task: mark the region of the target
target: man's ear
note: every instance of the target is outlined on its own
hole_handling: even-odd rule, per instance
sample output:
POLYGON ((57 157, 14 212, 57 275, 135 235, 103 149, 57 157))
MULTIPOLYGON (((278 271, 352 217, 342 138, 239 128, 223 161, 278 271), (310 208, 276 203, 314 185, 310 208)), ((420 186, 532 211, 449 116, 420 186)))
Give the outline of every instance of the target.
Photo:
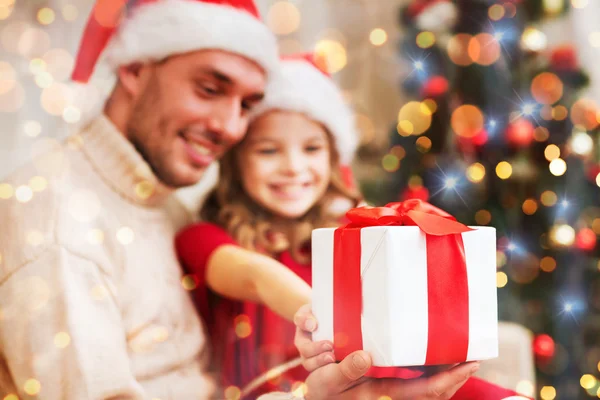
POLYGON ((119 67, 117 73, 119 81, 128 94, 133 97, 137 97, 142 91, 146 84, 149 74, 149 66, 141 63, 135 63, 128 65, 119 67))

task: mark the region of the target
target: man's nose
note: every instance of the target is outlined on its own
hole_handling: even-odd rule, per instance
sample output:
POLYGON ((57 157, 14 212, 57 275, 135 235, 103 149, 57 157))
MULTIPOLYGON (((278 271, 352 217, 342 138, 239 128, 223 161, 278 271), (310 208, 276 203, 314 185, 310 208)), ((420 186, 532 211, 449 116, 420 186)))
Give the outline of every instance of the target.
POLYGON ((243 115, 241 101, 238 99, 224 99, 215 108, 209 118, 208 129, 219 136, 222 141, 231 145, 232 145, 240 141, 244 136, 247 124, 248 117, 243 115))

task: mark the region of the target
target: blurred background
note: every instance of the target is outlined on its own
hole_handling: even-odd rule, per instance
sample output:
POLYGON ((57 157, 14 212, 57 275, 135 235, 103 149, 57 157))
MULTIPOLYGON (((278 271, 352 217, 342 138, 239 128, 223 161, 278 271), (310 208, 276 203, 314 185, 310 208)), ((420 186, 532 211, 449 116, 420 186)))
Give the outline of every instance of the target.
MULTIPOLYGON (((263 16, 279 38, 282 54, 313 50, 320 55, 354 107, 363 140, 354 168, 366 199, 376 205, 417 197, 448 210, 464 224, 496 226, 498 235, 497 278, 500 319, 527 329, 526 345, 535 362, 535 374, 513 382, 518 392, 545 400, 600 398, 600 248, 597 241, 600 230, 600 39, 600 0, 257 0, 263 16)), ((109 81, 100 79, 84 90, 68 81, 75 51, 93 0, 0 0, 0 200, 19 196, 19 190, 1 182, 2 178, 39 152, 55 146, 99 108, 98 99, 111 88, 109 81)), ((44 190, 31 181, 31 190, 44 190)))

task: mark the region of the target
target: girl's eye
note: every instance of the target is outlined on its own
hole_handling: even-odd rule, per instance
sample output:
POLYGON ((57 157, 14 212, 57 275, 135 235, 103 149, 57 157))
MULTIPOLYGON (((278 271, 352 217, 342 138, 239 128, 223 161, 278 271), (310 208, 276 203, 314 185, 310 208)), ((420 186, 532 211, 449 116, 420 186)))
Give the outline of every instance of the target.
POLYGON ((322 149, 322 146, 319 146, 316 145, 312 146, 307 146, 306 149, 307 152, 316 152, 322 149))
POLYGON ((273 148, 261 148, 263 149, 258 149, 258 153, 268 155, 275 154, 277 151, 277 149, 273 148))

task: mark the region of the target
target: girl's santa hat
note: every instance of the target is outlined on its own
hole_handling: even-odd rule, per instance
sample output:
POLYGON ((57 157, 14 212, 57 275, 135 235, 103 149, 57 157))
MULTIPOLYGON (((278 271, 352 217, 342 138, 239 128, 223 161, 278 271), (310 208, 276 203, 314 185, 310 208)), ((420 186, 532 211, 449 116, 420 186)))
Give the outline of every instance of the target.
POLYGON ((104 54, 105 62, 113 71, 120 67, 134 62, 157 61, 172 55, 205 49, 218 49, 241 55, 256 62, 268 73, 277 70, 278 64, 277 45, 275 37, 261 20, 254 0, 98 0, 93 10, 83 35, 72 76, 73 80, 84 83, 88 82, 97 66, 100 56, 104 54))
POLYGON ((449 31, 456 23, 458 19, 458 13, 456 5, 450 0, 413 0, 406 8, 404 18, 411 24, 422 30, 437 32, 449 31))
POLYGON ((359 143, 359 136, 352 109, 345 101, 340 90, 333 81, 329 74, 318 66, 312 54, 282 57, 280 71, 267 87, 265 98, 253 113, 253 119, 265 113, 274 110, 293 111, 303 113, 311 119, 324 125, 333 137, 335 146, 340 157, 341 164, 347 166, 352 162, 359 143))

